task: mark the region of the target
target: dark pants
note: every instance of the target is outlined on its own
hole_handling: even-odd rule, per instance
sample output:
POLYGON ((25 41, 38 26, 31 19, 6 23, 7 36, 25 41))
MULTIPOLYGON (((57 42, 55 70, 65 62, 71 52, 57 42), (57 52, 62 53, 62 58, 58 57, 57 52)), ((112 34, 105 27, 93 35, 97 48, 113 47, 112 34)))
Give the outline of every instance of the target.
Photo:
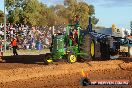
POLYGON ((18 55, 17 50, 17 46, 13 46, 13 53, 14 55, 18 55))

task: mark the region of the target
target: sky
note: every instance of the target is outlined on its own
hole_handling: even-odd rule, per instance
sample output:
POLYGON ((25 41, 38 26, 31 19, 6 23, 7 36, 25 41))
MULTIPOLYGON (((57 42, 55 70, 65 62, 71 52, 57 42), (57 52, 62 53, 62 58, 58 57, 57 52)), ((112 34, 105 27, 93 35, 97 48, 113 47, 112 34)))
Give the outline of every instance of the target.
MULTIPOLYGON (((118 26, 116 27, 123 28, 121 27, 130 29, 130 21, 132 21, 132 0, 81 0, 87 2, 89 4, 94 5, 95 9, 95 15, 98 19, 99 17, 99 21, 97 25, 101 26, 110 27, 113 25, 111 24, 115 24, 118 26)), ((63 0, 39 0, 41 1, 49 6, 52 5, 58 4, 62 4, 63 2, 63 0)), ((1 1, 0 10, 3 10, 4 8, 3 2, 1 2, 5 0, 0 0, 1 1)))

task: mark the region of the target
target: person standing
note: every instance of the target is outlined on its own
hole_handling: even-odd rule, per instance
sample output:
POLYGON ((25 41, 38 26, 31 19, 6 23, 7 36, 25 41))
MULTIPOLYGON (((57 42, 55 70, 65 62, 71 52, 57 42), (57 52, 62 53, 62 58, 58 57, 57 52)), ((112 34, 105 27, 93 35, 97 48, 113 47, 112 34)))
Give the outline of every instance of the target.
POLYGON ((79 30, 75 29, 74 28, 73 33, 74 44, 75 46, 78 42, 78 31, 79 30))
POLYGON ((18 55, 17 50, 17 39, 14 37, 11 43, 12 44, 13 52, 14 55, 18 55))
POLYGON ((3 42, 1 38, 0 39, 0 53, 2 57, 3 55, 3 42))

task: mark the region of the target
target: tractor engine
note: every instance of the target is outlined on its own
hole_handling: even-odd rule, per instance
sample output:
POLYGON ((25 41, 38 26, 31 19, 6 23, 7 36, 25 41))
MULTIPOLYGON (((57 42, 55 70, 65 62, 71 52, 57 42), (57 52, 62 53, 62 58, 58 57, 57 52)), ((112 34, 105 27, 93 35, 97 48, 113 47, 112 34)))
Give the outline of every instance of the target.
POLYGON ((64 35, 62 34, 56 34, 58 35, 53 35, 52 38, 52 42, 50 50, 52 53, 54 57, 52 58, 58 58, 56 59, 62 58, 62 55, 64 55, 65 51, 64 45, 65 47, 64 39, 64 35))

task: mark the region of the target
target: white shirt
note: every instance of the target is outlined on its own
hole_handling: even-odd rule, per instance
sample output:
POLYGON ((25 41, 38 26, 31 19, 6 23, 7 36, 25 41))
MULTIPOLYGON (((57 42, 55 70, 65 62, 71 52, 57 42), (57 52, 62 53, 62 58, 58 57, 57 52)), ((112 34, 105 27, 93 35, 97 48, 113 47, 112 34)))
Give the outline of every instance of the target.
POLYGON ((4 32, 0 31, 0 35, 3 35, 3 33, 4 32))

